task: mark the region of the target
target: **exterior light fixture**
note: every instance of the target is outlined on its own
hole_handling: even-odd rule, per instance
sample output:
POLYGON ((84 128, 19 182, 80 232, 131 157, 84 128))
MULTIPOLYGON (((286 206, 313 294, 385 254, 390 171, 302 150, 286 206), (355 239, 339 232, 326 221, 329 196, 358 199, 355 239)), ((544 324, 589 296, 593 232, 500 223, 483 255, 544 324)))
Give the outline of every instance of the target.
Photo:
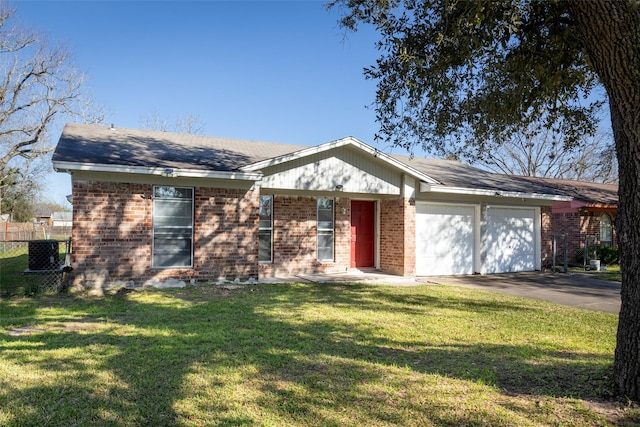
POLYGON ((335 191, 343 191, 343 185, 341 184, 339 184, 335 186, 335 191))
POLYGON ((176 177, 178 176, 174 169, 170 168, 165 168, 161 174, 161 176, 166 177, 172 177, 170 178, 176 177))

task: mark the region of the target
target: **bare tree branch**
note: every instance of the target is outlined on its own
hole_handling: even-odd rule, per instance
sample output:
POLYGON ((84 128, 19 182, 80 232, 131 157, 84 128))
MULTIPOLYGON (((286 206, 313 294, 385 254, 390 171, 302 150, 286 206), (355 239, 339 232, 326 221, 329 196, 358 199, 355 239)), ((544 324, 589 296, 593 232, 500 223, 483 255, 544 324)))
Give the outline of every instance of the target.
POLYGON ((53 144, 47 140, 53 127, 59 119, 76 119, 80 117, 90 117, 84 85, 85 77, 73 67, 68 51, 62 46, 52 46, 39 34, 16 26, 12 22, 15 10, 0 2, 0 145, 0 181, 3 181, 12 161, 17 158, 32 159, 45 155, 53 150, 53 144))

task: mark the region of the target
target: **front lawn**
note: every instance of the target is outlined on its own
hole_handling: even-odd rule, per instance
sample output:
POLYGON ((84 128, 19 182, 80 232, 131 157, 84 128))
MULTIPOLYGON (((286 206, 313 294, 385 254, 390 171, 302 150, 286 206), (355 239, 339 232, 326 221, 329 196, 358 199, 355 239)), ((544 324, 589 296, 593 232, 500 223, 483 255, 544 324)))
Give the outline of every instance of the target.
POLYGON ((218 286, 203 286, 174 290, 134 292, 102 297, 61 295, 0 300, 0 425, 7 426, 169 426, 382 426, 387 425, 462 426, 602 426, 639 421, 637 409, 622 407, 612 399, 611 375, 617 317, 606 313, 566 307, 499 294, 446 286, 393 287, 350 284, 301 284, 297 283, 224 289, 218 286))
POLYGON ((574 272, 578 272, 588 274, 598 279, 616 282, 621 282, 621 275, 620 266, 616 264, 605 266, 605 268, 599 271, 586 271, 581 267, 572 267, 570 270, 574 272))
POLYGON ((606 270, 595 272, 595 276, 600 279, 605 280, 621 282, 621 274, 619 265, 611 265, 606 267, 606 270))

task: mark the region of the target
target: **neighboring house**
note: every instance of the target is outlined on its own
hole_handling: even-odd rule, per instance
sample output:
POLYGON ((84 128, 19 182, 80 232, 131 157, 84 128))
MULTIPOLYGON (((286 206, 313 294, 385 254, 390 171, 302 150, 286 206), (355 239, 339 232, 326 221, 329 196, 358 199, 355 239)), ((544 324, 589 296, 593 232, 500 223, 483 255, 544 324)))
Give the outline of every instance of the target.
POLYGON ((52 217, 52 225, 55 227, 72 227, 72 212, 53 212, 52 217))
POLYGON ((572 197, 570 201, 555 201, 552 205, 552 229, 562 243, 565 234, 568 242, 568 257, 573 258, 576 253, 576 249, 584 247, 586 241, 589 246, 597 245, 617 247, 617 233, 615 227, 615 219, 618 207, 618 185, 591 183, 567 180, 531 178, 548 187, 553 191, 572 197))
POLYGON ((288 277, 303 273, 342 272, 351 269, 375 269, 404 276, 514 272, 538 270, 550 260, 552 203, 571 199, 541 183, 482 171, 456 162, 385 154, 351 137, 311 147, 83 125, 66 125, 53 157, 54 169, 72 174, 73 198, 73 264, 79 283, 99 273, 101 280, 141 282, 169 278, 198 282, 266 277, 288 277))
POLYGON ((52 209, 47 207, 36 205, 34 208, 34 215, 32 219, 33 222, 46 225, 52 225, 52 209))

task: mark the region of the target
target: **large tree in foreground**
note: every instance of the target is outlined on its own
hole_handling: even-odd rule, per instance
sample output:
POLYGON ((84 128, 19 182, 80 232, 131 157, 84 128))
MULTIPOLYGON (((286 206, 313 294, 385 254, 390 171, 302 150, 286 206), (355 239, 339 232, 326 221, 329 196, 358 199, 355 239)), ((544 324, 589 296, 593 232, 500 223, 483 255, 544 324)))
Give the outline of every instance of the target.
POLYGON ((377 81, 376 110, 380 131, 377 137, 412 151, 417 147, 433 152, 466 151, 470 145, 483 152, 499 149, 500 144, 519 130, 539 122, 544 128, 566 135, 563 142, 568 148, 578 144, 582 136, 592 134, 597 124, 595 112, 602 101, 589 96, 600 83, 608 95, 613 132, 619 164, 619 209, 617 217, 618 242, 621 250, 622 299, 613 376, 620 393, 636 400, 640 400, 640 227, 636 224, 640 214, 640 9, 637 1, 579 0, 520 0, 500 1, 478 0, 335 0, 332 5, 341 7, 344 12, 341 24, 353 30, 361 23, 374 25, 381 35, 378 47, 382 54, 376 64, 365 70, 366 76, 377 81))

